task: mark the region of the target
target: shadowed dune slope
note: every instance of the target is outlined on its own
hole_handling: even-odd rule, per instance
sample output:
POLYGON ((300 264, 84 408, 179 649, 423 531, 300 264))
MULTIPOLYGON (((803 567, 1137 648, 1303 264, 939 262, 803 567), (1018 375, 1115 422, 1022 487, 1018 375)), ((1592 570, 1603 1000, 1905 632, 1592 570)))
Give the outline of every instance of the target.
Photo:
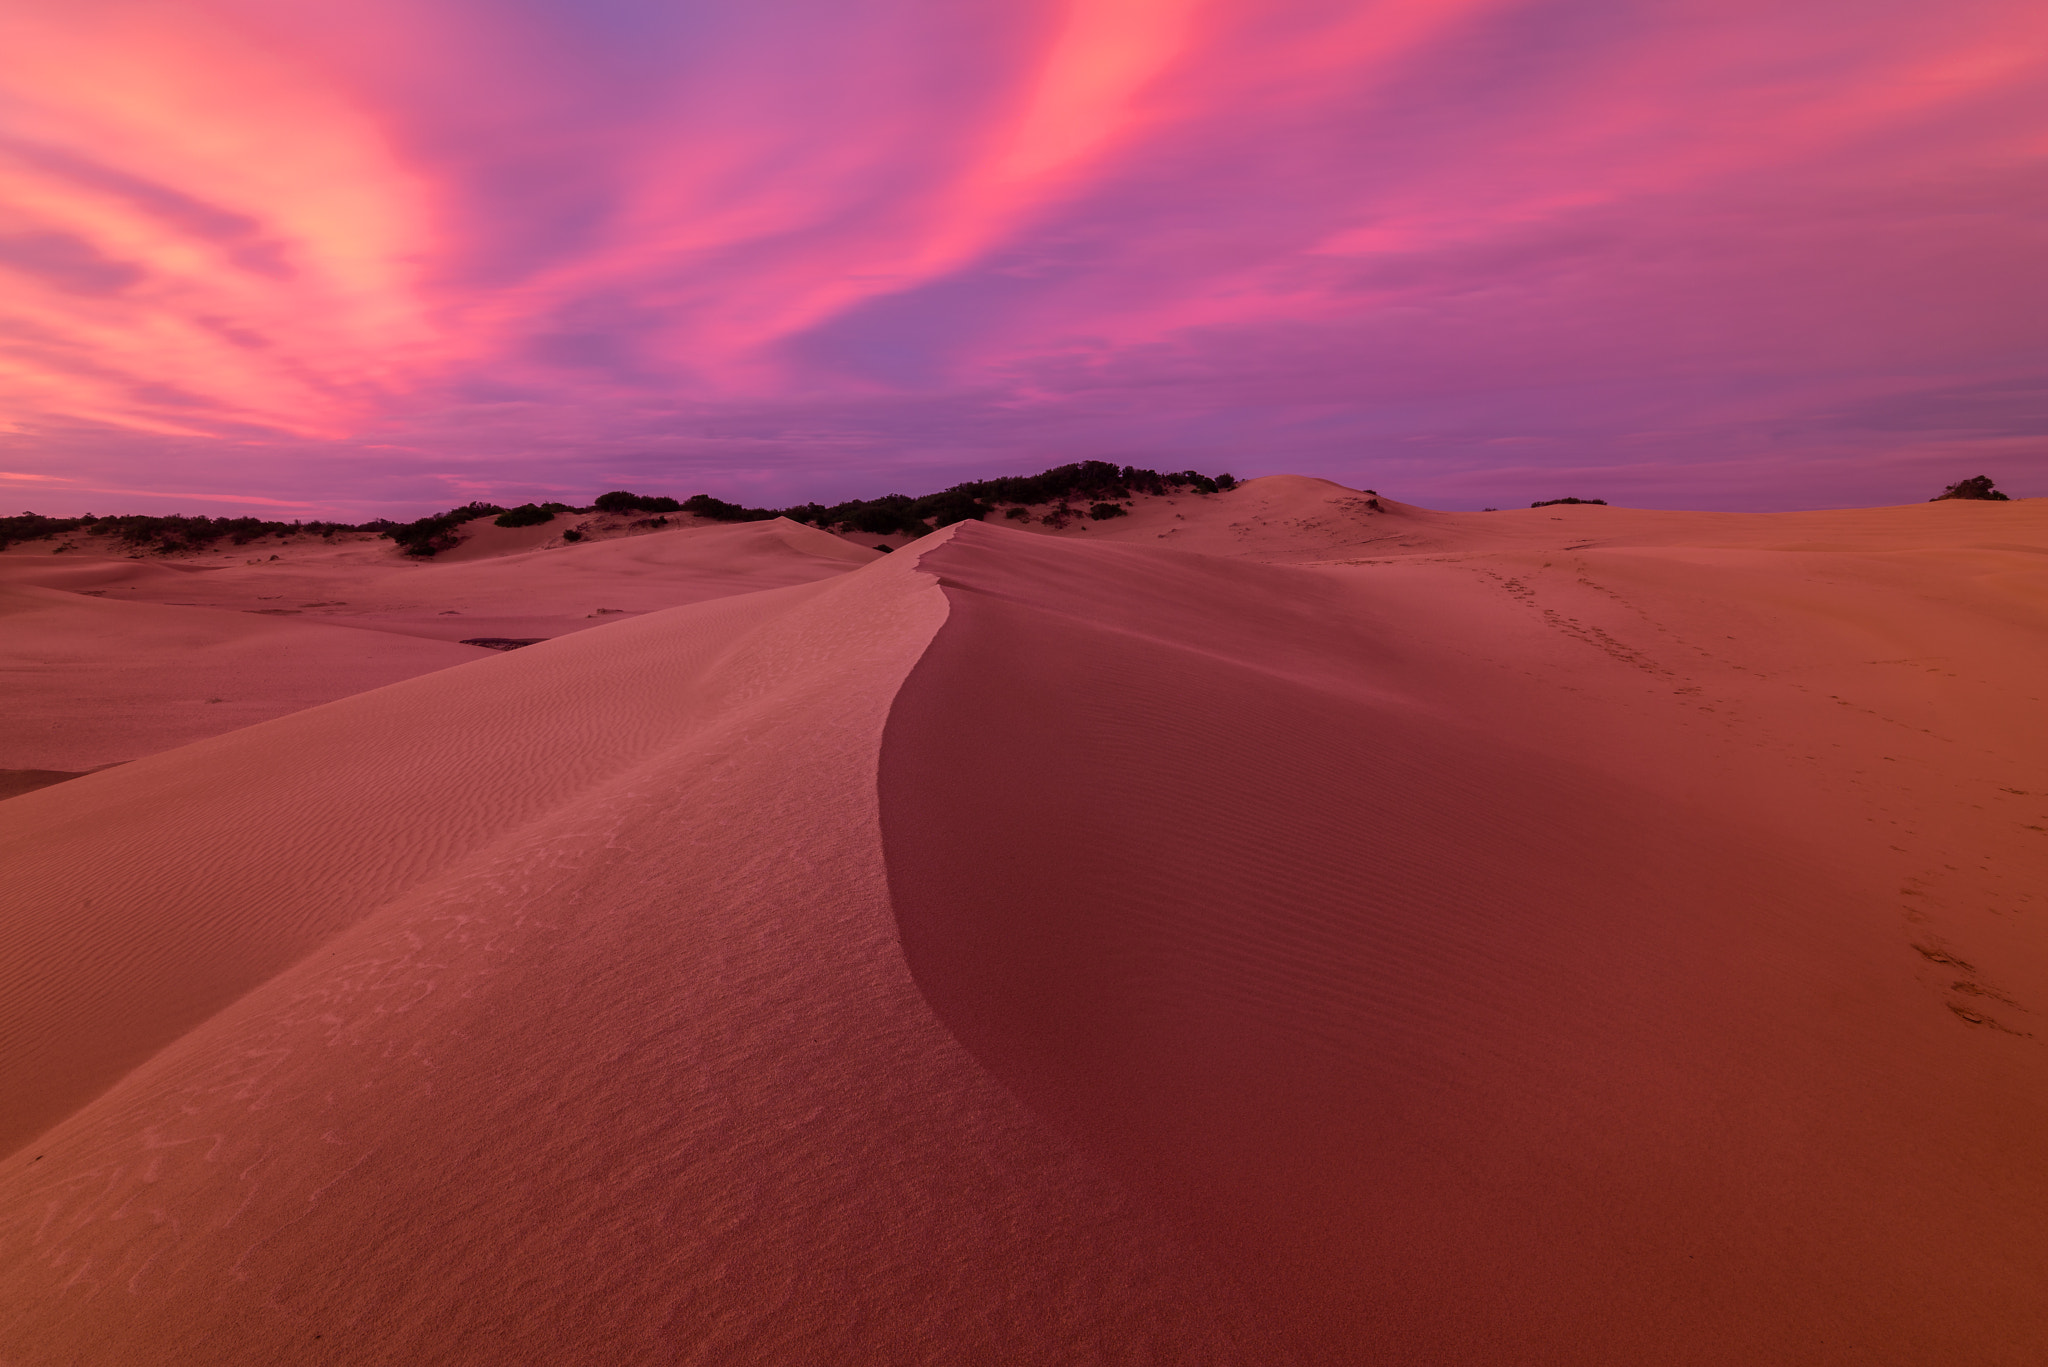
POLYGON ((901 962, 882 869, 873 773, 888 702, 946 610, 932 582, 899 556, 834 580, 687 606, 398 684, 11 800, 0 811, 0 875, 17 895, 0 921, 0 1089, 10 1100, 0 1177, 0 1359, 12 1367, 133 1361, 168 1364, 1274 1362, 1240 1303, 985 1074, 932 1016, 901 962))
POLYGON ((35 769, 0 769, 0 799, 15 796, 83 776, 83 771, 62 771, 35 769))
MULTIPOLYGON (((1413 630, 1428 615, 1359 577, 1121 546, 1075 546, 969 523, 920 555, 949 598, 950 616, 896 698, 881 754, 881 812, 892 894, 911 971, 940 1016, 977 1058, 1193 1240, 1244 1273, 1304 1360, 1332 1363, 2032 1363, 2048 1351, 2040 1141, 2048 1108, 2040 1040, 1970 1026, 1919 983, 1889 890, 1844 855, 1762 829, 1724 788, 1687 802, 1662 787, 1518 744, 1515 729, 1542 722, 1542 699, 1526 700, 1513 723, 1450 703, 1445 646, 1413 630)), ((1465 589, 1424 600, 1450 643, 1481 596, 1465 589)), ((1584 696, 1555 688, 1547 705, 1561 717, 1584 696)))

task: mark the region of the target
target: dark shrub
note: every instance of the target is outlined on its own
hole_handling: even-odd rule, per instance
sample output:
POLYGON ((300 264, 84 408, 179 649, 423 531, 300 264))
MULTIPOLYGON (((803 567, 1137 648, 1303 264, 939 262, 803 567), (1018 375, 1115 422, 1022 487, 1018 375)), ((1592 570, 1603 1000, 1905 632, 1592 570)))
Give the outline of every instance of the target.
MULTIPOLYGON (((1191 470, 1164 475, 1151 470, 1099 461, 1085 461, 1054 467, 1038 474, 965 482, 917 499, 897 493, 870 500, 850 500, 824 508, 814 502, 784 510, 782 515, 817 526, 879 535, 897 533, 913 536, 963 520, 984 518, 1002 504, 1023 505, 1005 510, 1005 518, 1031 520, 1025 508, 1051 504, 1087 503, 1126 499, 1136 492, 1158 495, 1186 489, 1210 494, 1235 485, 1228 475, 1215 480, 1191 470)), ((1044 520, 1057 528, 1077 512, 1049 512, 1044 520)), ((761 510, 746 510, 761 517, 774 515, 761 510)))
POLYGON ((916 500, 908 510, 910 518, 921 525, 924 519, 929 518, 934 528, 941 528, 964 520, 981 520, 993 509, 972 494, 960 489, 952 489, 916 500))
POLYGON ((1967 500, 2010 501, 2008 495, 1996 490, 1990 477, 1980 475, 1951 485, 1943 493, 1928 501, 1939 501, 1956 499, 1967 500))
POLYGON ((1129 515, 1127 510, 1119 504, 1107 502, 1097 502, 1092 505, 1088 512, 1089 519, 1100 521, 1129 515))
POLYGON ((508 511, 498 505, 477 501, 442 514, 420 519, 412 523, 393 526, 382 531, 381 535, 397 542, 404 554, 416 557, 429 557, 460 543, 455 529, 466 522, 508 511))
POLYGON ((1536 508, 1566 504, 1607 506, 1605 499, 1582 499, 1574 497, 1567 497, 1531 503, 1531 508, 1536 508))
POLYGON ((502 514, 495 519, 495 525, 503 527, 522 527, 540 525, 552 521, 555 515, 554 511, 531 503, 527 503, 502 514))
POLYGON ((638 511, 657 513, 683 511, 685 506, 671 497, 638 495, 627 491, 612 491, 599 496, 594 502, 594 510, 599 512, 620 513, 638 511))
POLYGON ((572 543, 581 541, 585 535, 579 530, 572 528, 564 531, 561 535, 563 541, 572 543))
POLYGON ((778 516, 773 511, 762 509, 752 509, 720 500, 709 495, 700 493, 679 504, 671 502, 668 508, 648 508, 649 511, 681 511, 712 520, 733 522, 766 520, 778 516))
MULTIPOLYGON (((82 531, 88 535, 113 537, 138 551, 154 545, 160 552, 203 549, 224 538, 239 546, 266 535, 289 536, 302 531, 311 532, 322 524, 305 525, 261 520, 250 517, 223 518, 141 515, 123 515, 106 517, 50 518, 30 513, 0 518, 0 549, 12 542, 44 539, 58 534, 82 531)), ((331 527, 355 530, 340 524, 324 524, 331 527)))
POLYGON ((1005 519, 1029 522, 1031 515, 1026 508, 1019 506, 1012 506, 1005 511, 1005 519))
MULTIPOLYGON (((20 542, 46 539, 61 532, 68 532, 80 529, 84 519, 53 518, 28 512, 13 516, 0 517, 0 551, 15 542, 20 542)), ((88 531, 99 533, 102 529, 89 526, 88 531)))
POLYGON ((898 533, 921 535, 929 529, 909 513, 913 500, 906 495, 895 494, 851 505, 840 505, 851 509, 845 520, 854 531, 871 535, 886 535, 898 533))

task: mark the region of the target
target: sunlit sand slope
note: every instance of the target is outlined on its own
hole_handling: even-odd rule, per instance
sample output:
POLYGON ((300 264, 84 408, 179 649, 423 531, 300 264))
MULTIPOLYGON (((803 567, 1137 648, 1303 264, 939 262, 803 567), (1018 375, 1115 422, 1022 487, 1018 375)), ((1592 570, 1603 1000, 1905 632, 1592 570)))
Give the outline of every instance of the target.
POLYGON ((876 559, 876 552, 783 518, 765 522, 692 527, 615 540, 473 560, 402 567, 364 582, 354 605, 366 623, 404 631, 453 635, 472 634, 480 621, 497 629, 531 628, 535 634, 553 635, 585 626, 599 609, 630 615, 718 597, 826 579, 876 559), (452 607, 460 616, 442 617, 452 607))
MULTIPOLYGON (((1822 820, 1772 825, 1754 783, 1777 771, 1722 730, 1686 731, 1702 686, 1648 675, 1617 638, 1554 610, 1555 631, 1478 566, 1449 561, 1401 578, 1256 565, 1131 546, 1068 545, 971 523, 920 558, 943 582, 951 613, 896 701, 881 757, 881 810, 891 885, 909 965, 941 1017, 987 1067, 1216 1258, 1241 1270, 1306 1360, 1334 1363, 2027 1363, 2048 1355, 2048 1237, 2041 1135, 2048 1130, 2048 973, 2009 938, 1995 986, 1905 911, 1890 869, 1866 860, 1885 793, 1821 792, 1822 820), (1482 653, 1497 631, 1522 631, 1529 658, 1482 653), (1617 700, 1650 688, 1670 715, 1624 714, 1617 700), (1593 740, 1610 700, 1630 747, 1593 740)), ((1767 581, 1705 569, 1682 595, 1631 590, 1680 638, 1780 608, 1767 581), (1750 600, 1716 618, 1716 588, 1750 600)), ((1836 677, 1861 654, 1831 651, 1812 601, 1803 605, 1824 648, 1801 684, 1836 677)), ((1781 726, 1804 715, 1761 686, 1743 704, 1781 726)), ((1687 671, 1668 635, 1654 653, 1687 671)))
POLYGON ((876 553, 809 527, 780 521, 685 528, 454 563, 406 561, 387 540, 295 538, 264 559, 226 545, 202 554, 136 559, 92 555, 100 539, 84 538, 66 555, 34 542, 0 556, 0 716, 0 768, 81 770, 129 760, 478 657, 481 649, 456 643, 477 638, 548 639, 687 603, 831 578, 875 559, 876 553))
POLYGON ((934 1018, 904 969, 888 904, 875 809, 875 758, 889 701, 946 610, 907 555, 835 580, 681 608, 430 675, 11 800, 0 811, 8 910, 0 926, 7 1157, 0 1161, 0 1361, 29 1364, 1273 1362, 1235 1300, 985 1074, 934 1018))

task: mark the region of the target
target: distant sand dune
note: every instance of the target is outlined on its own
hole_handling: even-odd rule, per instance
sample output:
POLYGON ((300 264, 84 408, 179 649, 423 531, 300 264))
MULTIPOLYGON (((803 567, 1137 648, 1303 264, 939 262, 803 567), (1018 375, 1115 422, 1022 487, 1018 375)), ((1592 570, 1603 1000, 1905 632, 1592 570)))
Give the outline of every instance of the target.
POLYGON ((232 548, 168 561, 14 552, 0 556, 0 708, 11 724, 0 733, 0 767, 80 770, 146 755, 476 658, 464 638, 551 638, 672 606, 836 576, 876 558, 875 552, 782 519, 768 523, 684 528, 543 551, 531 549, 453 563, 404 561, 388 542, 310 538, 284 546, 281 558, 249 564, 232 548))
POLYGON ((43 588, 0 584, 0 711, 8 720, 0 735, 0 766, 78 771, 139 757, 476 657, 474 649, 414 638, 385 638, 308 622, 305 618, 272 619, 246 613, 144 602, 109 601, 43 588))

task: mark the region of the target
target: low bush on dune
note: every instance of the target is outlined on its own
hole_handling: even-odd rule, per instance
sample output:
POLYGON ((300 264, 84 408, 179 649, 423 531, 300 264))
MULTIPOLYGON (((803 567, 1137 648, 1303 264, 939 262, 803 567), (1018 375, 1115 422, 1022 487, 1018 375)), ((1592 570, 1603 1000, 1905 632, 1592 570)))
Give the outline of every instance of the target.
POLYGON ((1109 502, 1097 502, 1090 507, 1088 515, 1091 520, 1101 521, 1129 515, 1127 509, 1120 504, 1109 502))
MULTIPOLYGON (((908 495, 894 494, 871 500, 855 500, 828 507, 813 502, 784 509, 781 515, 829 530, 870 535, 890 535, 905 531, 908 525, 916 520, 910 510, 917 501, 908 495)), ((929 530, 919 523, 919 530, 929 530)))
POLYGON ((621 490, 602 494, 594 502, 594 510, 599 512, 620 513, 639 511, 655 513, 683 511, 683 505, 672 497, 639 495, 621 490))
POLYGON ((1529 507, 1534 508, 1561 505, 1590 505, 1607 506, 1605 499, 1584 499, 1573 497, 1562 498, 1533 502, 1529 507))
POLYGON ((495 520, 495 525, 513 528, 540 525, 552 521, 557 513, 570 510, 567 504, 551 503, 538 505, 527 503, 500 514, 495 520))
POLYGON ((528 505, 510 512, 495 504, 478 502, 408 523, 379 519, 360 524, 318 521, 290 523, 249 517, 225 518, 133 515, 102 517, 89 514, 74 518, 52 518, 30 513, 0 518, 0 551, 11 544, 73 533, 106 539, 106 550, 168 554, 209 549, 224 541, 238 547, 263 537, 319 536, 328 540, 338 533, 373 533, 394 541, 408 555, 426 557, 457 544, 459 526, 483 516, 497 516, 502 525, 530 525, 548 520, 567 505, 528 505), (506 517, 526 519, 507 522, 506 517))
POLYGON ((285 522, 248 517, 224 518, 143 515, 99 516, 88 514, 73 518, 55 518, 26 512, 0 519, 0 551, 11 544, 46 539, 67 533, 106 538, 104 549, 129 552, 150 551, 161 554, 204 549, 224 540, 239 546, 265 536, 291 537, 304 534, 331 537, 336 533, 373 530, 377 528, 332 522, 285 522))
POLYGON ((0 518, 0 551, 14 543, 46 539, 77 530, 83 525, 82 519, 73 518, 52 518, 30 512, 0 518))
POLYGON ((1238 483, 1228 472, 1213 478, 1192 470, 1168 473, 1099 461, 1085 461, 1054 467, 1035 475, 969 481, 923 497, 894 494, 870 500, 852 500, 829 506, 813 503, 782 509, 780 515, 826 529, 878 535, 900 534, 915 536, 965 520, 981 520, 1001 509, 1007 520, 1030 521, 1032 508, 1053 505, 1043 520, 1057 527, 1073 516, 1070 503, 1106 504, 1138 494, 1163 495, 1180 491, 1204 495, 1230 491, 1238 483))
POLYGON ((456 529, 467 522, 486 517, 504 514, 507 510, 499 505, 478 501, 444 513, 423 518, 407 524, 389 525, 381 531, 381 535, 396 542, 404 553, 410 556, 425 558, 457 545, 461 539, 456 533, 456 529))
MULTIPOLYGON (((658 501, 670 505, 665 509, 648 508, 652 511, 680 511, 712 520, 732 522, 768 520, 780 515, 772 510, 747 508, 700 493, 678 504, 673 500, 664 499, 658 501)), ((655 500, 647 500, 641 506, 648 507, 655 500)))
POLYGON ((1981 475, 1958 482, 1928 501, 1959 500, 2009 501, 2008 495, 1997 490, 1989 477, 1981 475))

